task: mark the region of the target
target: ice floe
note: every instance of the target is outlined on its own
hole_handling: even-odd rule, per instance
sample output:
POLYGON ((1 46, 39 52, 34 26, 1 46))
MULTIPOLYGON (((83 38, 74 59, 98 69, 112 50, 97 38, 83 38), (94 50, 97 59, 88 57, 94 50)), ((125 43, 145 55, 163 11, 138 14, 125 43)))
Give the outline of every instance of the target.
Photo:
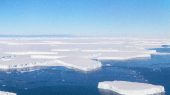
POLYGON ((102 65, 99 61, 93 60, 88 59, 88 58, 74 57, 67 57, 65 58, 61 58, 60 60, 56 60, 56 62, 62 64, 64 66, 68 67, 73 68, 84 71, 89 71, 97 69, 101 67, 102 65))
POLYGON ((122 95, 152 95, 156 94, 157 95, 165 92, 164 87, 159 85, 155 85, 144 83, 133 82, 123 81, 106 81, 102 82, 99 82, 98 87, 100 89, 109 90, 122 95))
POLYGON ((155 55, 159 53, 155 52, 163 49, 162 48, 158 49, 152 49, 154 48, 158 48, 162 46, 163 47, 167 49, 169 48, 169 39, 146 39, 124 38, 106 38, 108 37, 97 38, 81 37, 83 38, 76 37, 78 38, 56 38, 52 39, 48 38, 43 39, 37 38, 39 39, 31 38, 12 38, 0 39, 0 68, 3 69, 12 69, 23 68, 41 66, 63 66, 84 71, 89 71, 94 70, 101 67, 102 65, 99 61, 106 60, 126 60, 136 58, 150 58, 155 57, 155 55))
POLYGON ((1 91, 0 90, 0 95, 18 95, 15 93, 9 92, 1 91))

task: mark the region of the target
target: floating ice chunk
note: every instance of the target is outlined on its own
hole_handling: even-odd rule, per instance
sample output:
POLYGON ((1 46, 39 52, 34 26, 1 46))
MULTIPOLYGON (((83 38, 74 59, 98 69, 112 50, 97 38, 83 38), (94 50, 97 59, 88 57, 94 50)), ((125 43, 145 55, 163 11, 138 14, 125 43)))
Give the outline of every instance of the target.
POLYGON ((0 60, 0 69, 11 69, 26 68, 30 67, 45 66, 61 66, 77 69, 84 71, 87 71, 94 70, 101 67, 101 63, 98 61, 87 58, 79 57, 75 57, 71 56, 67 57, 63 56, 49 55, 32 55, 28 56, 22 55, 18 55, 20 56, 17 56, 13 59, 12 60, 8 60, 4 61, 5 60, 0 60))
POLYGON ((163 86, 155 85, 144 83, 133 82, 123 81, 105 81, 103 82, 99 82, 98 87, 98 88, 103 89, 110 90, 119 94, 126 95, 148 95, 157 94, 164 93, 165 91, 163 86))
POLYGON ((0 95, 18 95, 15 93, 7 92, 1 91, 0 90, 0 95))
POLYGON ((89 71, 97 69, 101 67, 102 66, 100 62, 98 61, 85 58, 77 57, 64 57, 66 58, 62 58, 58 60, 56 60, 56 62, 62 64, 63 66, 73 68, 84 71, 89 71))

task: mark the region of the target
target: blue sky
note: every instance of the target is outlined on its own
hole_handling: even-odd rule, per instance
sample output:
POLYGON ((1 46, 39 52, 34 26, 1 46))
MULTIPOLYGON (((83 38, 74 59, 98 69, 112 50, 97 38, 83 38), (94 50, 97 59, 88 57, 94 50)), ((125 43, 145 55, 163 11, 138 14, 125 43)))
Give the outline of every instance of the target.
POLYGON ((62 35, 64 34, 69 35, 92 36, 112 36, 121 37, 125 36, 132 37, 170 37, 170 0, 0 0, 0 34, 3 35, 62 35))

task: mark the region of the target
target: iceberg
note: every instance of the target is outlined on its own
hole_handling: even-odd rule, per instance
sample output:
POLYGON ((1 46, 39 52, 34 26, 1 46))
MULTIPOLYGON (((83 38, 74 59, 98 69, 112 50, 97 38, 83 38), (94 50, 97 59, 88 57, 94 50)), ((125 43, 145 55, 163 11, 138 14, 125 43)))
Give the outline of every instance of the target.
POLYGON ((160 94, 165 92, 164 87, 159 85, 155 85, 144 83, 133 82, 123 81, 106 81, 102 82, 99 82, 98 84, 98 88, 100 89, 109 90, 115 92, 119 94, 126 95, 147 95, 160 94))

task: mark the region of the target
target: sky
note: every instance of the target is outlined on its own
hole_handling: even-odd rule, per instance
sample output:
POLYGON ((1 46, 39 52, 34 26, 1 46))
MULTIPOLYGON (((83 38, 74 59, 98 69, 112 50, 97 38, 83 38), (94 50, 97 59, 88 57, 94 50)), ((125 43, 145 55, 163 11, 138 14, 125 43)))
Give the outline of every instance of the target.
POLYGON ((122 37, 155 37, 170 38, 170 0, 0 0, 0 35, 62 35, 85 36, 101 36, 122 37))

